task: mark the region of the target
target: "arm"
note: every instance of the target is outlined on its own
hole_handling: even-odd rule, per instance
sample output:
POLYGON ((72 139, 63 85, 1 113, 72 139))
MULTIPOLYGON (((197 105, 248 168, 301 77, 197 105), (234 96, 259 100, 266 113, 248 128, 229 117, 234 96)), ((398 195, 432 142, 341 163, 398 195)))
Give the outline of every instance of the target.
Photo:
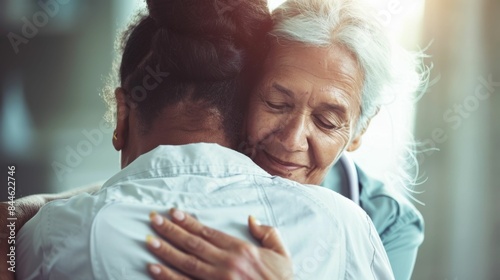
POLYGON ((382 240, 390 261, 396 279, 401 280, 411 279, 412 272, 415 264, 419 247, 423 241, 424 237, 423 229, 424 229, 423 221, 415 211, 404 216, 400 217, 399 221, 391 227, 386 230, 384 234, 381 235, 382 240))
POLYGON ((361 206, 371 218, 382 241, 390 261, 396 280, 410 280, 416 259, 418 249, 424 238, 424 222, 422 216, 419 212, 407 198, 387 187, 382 183, 367 176, 362 170, 358 168, 359 181, 361 185, 361 206))
POLYGON ((396 279, 401 280, 410 280, 416 259, 418 249, 424 238, 424 223, 421 215, 410 202, 402 198, 386 195, 378 195, 365 201, 364 208, 372 220, 382 241, 390 262, 396 279))
MULTIPOLYGON (((93 185, 56 194, 42 194, 32 195, 20 198, 14 201, 15 211, 15 234, 17 234, 24 224, 32 218, 39 210, 43 206, 47 203, 54 200, 70 198, 71 197, 83 193, 92 193, 100 189, 102 185, 93 185)), ((10 251, 10 246, 14 244, 7 244, 8 237, 11 233, 9 228, 4 225, 8 224, 7 219, 9 216, 9 204, 6 202, 0 202, 0 221, 2 226, 0 230, 0 275, 2 275, 2 280, 14 280, 14 273, 8 270, 10 265, 7 263, 8 259, 7 255, 10 251)))
POLYGON ((381 239, 370 217, 360 208, 345 198, 332 194, 333 198, 337 200, 339 206, 336 210, 336 214, 345 218, 346 223, 339 225, 344 229, 345 249, 348 254, 348 258, 346 260, 345 279, 362 279, 383 280, 396 279, 393 273, 389 259, 381 239))
POLYGON ((154 279, 188 279, 193 276, 197 279, 259 279, 292 279, 293 271, 291 259, 283 245, 277 231, 272 227, 260 225, 254 218, 249 217, 249 230, 253 237, 261 243, 262 248, 253 245, 210 228, 204 226, 191 216, 173 208, 170 212, 172 221, 156 214, 151 215, 152 227, 164 238, 171 243, 156 238, 148 237, 148 248, 172 267, 176 268, 179 272, 174 271, 166 266, 157 264, 150 264, 148 268, 154 279))

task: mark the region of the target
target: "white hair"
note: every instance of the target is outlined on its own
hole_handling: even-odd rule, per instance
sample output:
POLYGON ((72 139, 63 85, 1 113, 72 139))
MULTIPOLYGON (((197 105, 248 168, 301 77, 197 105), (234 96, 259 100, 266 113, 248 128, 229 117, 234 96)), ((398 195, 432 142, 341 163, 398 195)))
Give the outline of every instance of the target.
MULTIPOLYGON (((270 34, 280 40, 295 42, 313 46, 326 47, 334 45, 342 46, 349 50, 356 58, 364 74, 364 78, 361 96, 361 102, 360 115, 353 132, 353 137, 365 130, 371 119, 375 116, 382 105, 391 101, 402 95, 411 96, 425 91, 430 69, 422 66, 422 58, 426 57, 421 53, 414 53, 406 51, 388 35, 387 31, 380 22, 376 12, 370 4, 361 0, 288 0, 273 11, 274 27, 270 34)), ((399 177, 405 182, 405 187, 416 183, 417 175, 413 176, 408 173, 401 173, 399 177)), ((411 143, 407 143, 407 159, 415 159, 415 152, 412 140, 411 143)), ((403 163, 418 171, 418 163, 413 160, 403 163)))

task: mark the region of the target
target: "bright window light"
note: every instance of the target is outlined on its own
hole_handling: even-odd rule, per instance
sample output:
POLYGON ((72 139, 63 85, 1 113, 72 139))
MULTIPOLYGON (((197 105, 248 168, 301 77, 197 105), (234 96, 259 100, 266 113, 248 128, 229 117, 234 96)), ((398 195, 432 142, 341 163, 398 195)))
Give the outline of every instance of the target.
MULTIPOLYGON (((415 106, 410 97, 397 97, 394 101, 383 106, 380 112, 372 121, 368 129, 363 138, 363 144, 356 152, 352 153, 353 159, 368 171, 371 176, 375 177, 381 180, 390 180, 391 175, 396 175, 396 170, 399 166, 399 159, 405 151, 406 144, 410 142, 415 122, 415 106)), ((377 0, 372 2, 378 11, 377 15, 382 24, 388 28, 393 37, 401 43, 406 49, 415 51, 425 47, 426 43, 422 46, 420 42, 420 34, 425 4, 425 0, 377 0)))
POLYGON ((268 3, 268 5, 271 11, 273 10, 284 2, 286 1, 284 0, 269 0, 268 3))

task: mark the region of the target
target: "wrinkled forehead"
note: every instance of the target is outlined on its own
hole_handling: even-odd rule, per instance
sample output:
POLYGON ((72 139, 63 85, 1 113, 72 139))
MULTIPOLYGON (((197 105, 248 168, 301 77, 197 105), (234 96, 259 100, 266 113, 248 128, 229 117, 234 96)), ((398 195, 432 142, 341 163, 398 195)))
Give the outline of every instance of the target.
POLYGON ((319 79, 327 80, 331 80, 331 86, 340 84, 344 84, 347 90, 360 93, 363 87, 364 75, 361 67, 355 55, 345 47, 341 45, 332 45, 326 47, 310 45, 303 43, 280 40, 272 43, 268 55, 264 64, 264 78, 279 75, 284 71, 291 72, 289 71, 303 72, 319 79))
POLYGON ((355 102, 350 105, 359 106, 361 102, 361 93, 363 86, 364 76, 356 58, 348 49, 340 45, 334 45, 326 47, 313 46, 301 43, 280 41, 273 44, 268 56, 265 61, 261 83, 269 85, 278 82, 284 86, 296 86, 300 87, 304 90, 326 93, 337 93, 355 102))
POLYGON ((361 113, 362 93, 364 78, 363 72, 354 54, 342 45, 334 45, 326 47, 313 46, 301 43, 280 41, 273 44, 264 65, 263 73, 259 88, 285 88, 289 92, 296 93, 295 97, 301 96, 305 93, 312 94, 310 101, 316 101, 310 104, 326 104, 331 107, 342 105, 354 124, 358 120, 361 113))

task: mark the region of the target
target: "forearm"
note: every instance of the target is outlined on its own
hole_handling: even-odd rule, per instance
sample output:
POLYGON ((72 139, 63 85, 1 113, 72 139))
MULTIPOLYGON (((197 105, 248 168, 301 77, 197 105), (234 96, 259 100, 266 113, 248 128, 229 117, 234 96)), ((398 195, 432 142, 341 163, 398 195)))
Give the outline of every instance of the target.
POLYGON ((410 231, 409 231, 398 234, 397 233, 398 239, 385 245, 388 256, 396 279, 399 280, 407 280, 411 279, 412 274, 416 260, 418 250, 423 238, 423 234, 420 232, 416 232, 412 235, 410 231))

